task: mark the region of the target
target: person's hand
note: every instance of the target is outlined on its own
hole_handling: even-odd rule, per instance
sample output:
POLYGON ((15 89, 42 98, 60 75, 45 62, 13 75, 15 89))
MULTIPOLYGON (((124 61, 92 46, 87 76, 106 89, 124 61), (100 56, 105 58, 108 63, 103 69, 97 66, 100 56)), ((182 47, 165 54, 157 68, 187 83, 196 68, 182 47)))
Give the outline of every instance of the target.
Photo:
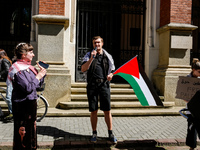
POLYGON ((41 66, 40 65, 37 61, 37 64, 40 69, 41 70, 45 68, 41 66))
POLYGON ((47 71, 46 70, 46 69, 41 66, 37 63, 37 64, 40 69, 40 70, 36 76, 37 79, 39 80, 45 76, 47 71))
POLYGON ((95 58, 97 53, 96 49, 95 51, 94 49, 91 53, 91 58, 95 58))
POLYGON ((46 74, 46 69, 42 68, 38 73, 36 76, 37 79, 39 80, 45 76, 46 74))
POLYGON ((112 80, 113 74, 111 73, 107 76, 107 80, 110 81, 112 80))

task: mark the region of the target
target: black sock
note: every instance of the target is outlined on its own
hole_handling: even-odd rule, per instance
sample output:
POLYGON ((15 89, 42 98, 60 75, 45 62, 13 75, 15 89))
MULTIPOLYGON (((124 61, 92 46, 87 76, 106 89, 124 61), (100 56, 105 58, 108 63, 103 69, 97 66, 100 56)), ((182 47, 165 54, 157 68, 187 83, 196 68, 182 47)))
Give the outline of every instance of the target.
POLYGON ((97 133, 96 129, 94 132, 93 130, 93 134, 97 134, 97 133))

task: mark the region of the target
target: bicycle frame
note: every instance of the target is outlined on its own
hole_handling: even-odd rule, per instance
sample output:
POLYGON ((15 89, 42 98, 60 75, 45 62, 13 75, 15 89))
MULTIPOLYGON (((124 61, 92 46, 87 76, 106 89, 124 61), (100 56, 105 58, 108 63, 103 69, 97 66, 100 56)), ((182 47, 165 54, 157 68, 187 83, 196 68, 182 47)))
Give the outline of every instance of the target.
POLYGON ((189 109, 184 108, 179 111, 179 112, 184 118, 188 119, 188 118, 185 114, 181 113, 184 112, 188 110, 189 109))

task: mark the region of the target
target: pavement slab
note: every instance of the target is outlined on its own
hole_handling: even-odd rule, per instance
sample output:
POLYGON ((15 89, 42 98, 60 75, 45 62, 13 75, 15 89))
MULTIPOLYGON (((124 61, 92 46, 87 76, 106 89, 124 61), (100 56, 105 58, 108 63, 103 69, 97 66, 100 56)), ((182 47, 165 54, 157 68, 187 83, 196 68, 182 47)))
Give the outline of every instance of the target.
MULTIPOLYGON (((105 149, 139 149, 143 150, 152 149, 167 149, 172 150, 173 148, 177 150, 182 147, 183 149, 189 149, 185 144, 185 140, 187 128, 187 120, 181 116, 145 116, 143 117, 113 117, 113 131, 119 142, 116 144, 109 142, 108 137, 108 133, 106 125, 103 117, 98 117, 97 131, 98 135, 97 143, 94 144, 89 141, 92 133, 92 131, 89 117, 45 117, 42 121, 37 123, 38 144, 40 148, 38 149, 105 149)), ((0 121, 0 150, 12 149, 13 135, 13 122, 7 122, 7 123, 0 121)), ((200 143, 198 139, 198 145, 200 143)))

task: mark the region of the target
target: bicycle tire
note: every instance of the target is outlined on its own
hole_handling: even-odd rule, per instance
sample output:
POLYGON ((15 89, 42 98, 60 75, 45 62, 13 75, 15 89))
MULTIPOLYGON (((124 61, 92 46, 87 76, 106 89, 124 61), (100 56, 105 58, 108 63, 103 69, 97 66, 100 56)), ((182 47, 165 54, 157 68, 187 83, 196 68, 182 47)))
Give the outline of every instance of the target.
POLYGON ((37 122, 39 122, 46 116, 48 109, 48 104, 46 100, 43 96, 39 95, 38 94, 37 105, 37 122))
POLYGON ((6 93, 6 89, 2 87, 0 87, 0 94, 4 101, 6 101, 6 97, 1 93, 6 93))

